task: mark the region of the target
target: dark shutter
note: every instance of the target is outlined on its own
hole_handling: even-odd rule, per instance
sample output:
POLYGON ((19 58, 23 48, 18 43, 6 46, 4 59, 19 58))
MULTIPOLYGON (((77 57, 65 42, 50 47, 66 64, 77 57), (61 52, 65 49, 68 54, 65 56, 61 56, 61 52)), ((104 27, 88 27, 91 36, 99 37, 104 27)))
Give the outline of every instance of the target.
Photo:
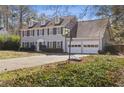
POLYGON ((34 29, 33 31, 33 37, 34 35, 34 29))
POLYGON ((27 30, 27 36, 30 36, 30 32, 31 31, 27 30))
POLYGON ((39 36, 39 30, 37 30, 37 36, 39 36))
POLYGON ((47 33, 49 36, 49 29, 48 27, 47 33))
POLYGON ((47 48, 49 48, 49 42, 47 42, 47 48))
POLYGON ((44 29, 42 29, 42 35, 44 35, 44 29))
POLYGON ((63 27, 61 27, 61 34, 63 34, 63 27))
POLYGON ((61 43, 61 49, 63 45, 63 44, 62 40, 61 43))

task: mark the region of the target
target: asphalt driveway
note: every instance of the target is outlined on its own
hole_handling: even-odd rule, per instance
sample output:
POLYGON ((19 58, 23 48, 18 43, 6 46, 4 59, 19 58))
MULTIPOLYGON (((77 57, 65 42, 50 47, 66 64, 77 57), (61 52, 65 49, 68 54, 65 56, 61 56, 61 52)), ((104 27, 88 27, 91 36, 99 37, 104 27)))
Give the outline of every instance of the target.
MULTIPOLYGON (((59 62, 60 61, 64 61, 68 59, 68 56, 66 55, 44 55, 40 56, 33 56, 29 57, 19 58, 8 59, 0 60, 0 74, 2 72, 14 70, 18 69, 23 68, 33 67, 46 64, 51 63, 59 62)), ((76 55, 80 57, 80 56, 84 56, 82 55, 76 55)))

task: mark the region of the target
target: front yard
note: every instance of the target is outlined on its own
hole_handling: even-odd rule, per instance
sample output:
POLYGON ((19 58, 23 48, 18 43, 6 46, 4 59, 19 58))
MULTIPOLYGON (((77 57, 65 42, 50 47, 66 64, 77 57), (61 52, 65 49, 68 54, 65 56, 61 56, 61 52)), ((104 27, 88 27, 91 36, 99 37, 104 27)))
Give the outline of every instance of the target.
POLYGON ((52 87, 56 86, 57 87, 63 86, 76 87, 86 87, 91 86, 91 87, 95 86, 100 87, 108 86, 106 87, 119 86, 124 86, 124 57, 113 56, 107 55, 97 55, 99 56, 93 55, 95 56, 90 56, 83 58, 82 62, 74 62, 74 61, 70 63, 63 62, 52 64, 37 67, 22 69, 8 72, 0 74, 0 86, 29 86, 37 87, 39 86, 43 87, 44 86, 49 87, 53 86, 52 87))
POLYGON ((40 53, 36 53, 28 52, 24 52, 10 51, 0 51, 0 59, 6 59, 11 58, 24 57, 32 56, 36 55, 40 55, 40 53))

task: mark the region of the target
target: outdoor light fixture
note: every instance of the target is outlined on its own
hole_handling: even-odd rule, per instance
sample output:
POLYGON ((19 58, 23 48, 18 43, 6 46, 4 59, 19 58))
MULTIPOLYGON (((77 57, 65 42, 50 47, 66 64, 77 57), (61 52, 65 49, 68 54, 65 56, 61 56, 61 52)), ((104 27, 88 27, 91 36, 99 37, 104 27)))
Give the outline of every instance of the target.
POLYGON ((65 38, 65 50, 66 48, 66 38, 69 34, 70 41, 69 39, 69 55, 68 62, 70 62, 71 50, 71 43, 72 39, 70 29, 66 28, 63 28, 63 35, 65 38))

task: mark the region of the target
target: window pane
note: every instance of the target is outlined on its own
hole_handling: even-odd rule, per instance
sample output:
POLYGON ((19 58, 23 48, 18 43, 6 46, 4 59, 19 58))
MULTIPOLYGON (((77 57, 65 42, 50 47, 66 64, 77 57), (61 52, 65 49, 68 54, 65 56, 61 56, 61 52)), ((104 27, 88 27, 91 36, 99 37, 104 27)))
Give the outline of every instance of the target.
POLYGON ((81 45, 78 45, 78 47, 81 47, 81 45))
POLYGON ((56 42, 53 42, 53 48, 56 48, 56 42))
POLYGON ((56 28, 53 28, 53 35, 56 35, 56 28))

